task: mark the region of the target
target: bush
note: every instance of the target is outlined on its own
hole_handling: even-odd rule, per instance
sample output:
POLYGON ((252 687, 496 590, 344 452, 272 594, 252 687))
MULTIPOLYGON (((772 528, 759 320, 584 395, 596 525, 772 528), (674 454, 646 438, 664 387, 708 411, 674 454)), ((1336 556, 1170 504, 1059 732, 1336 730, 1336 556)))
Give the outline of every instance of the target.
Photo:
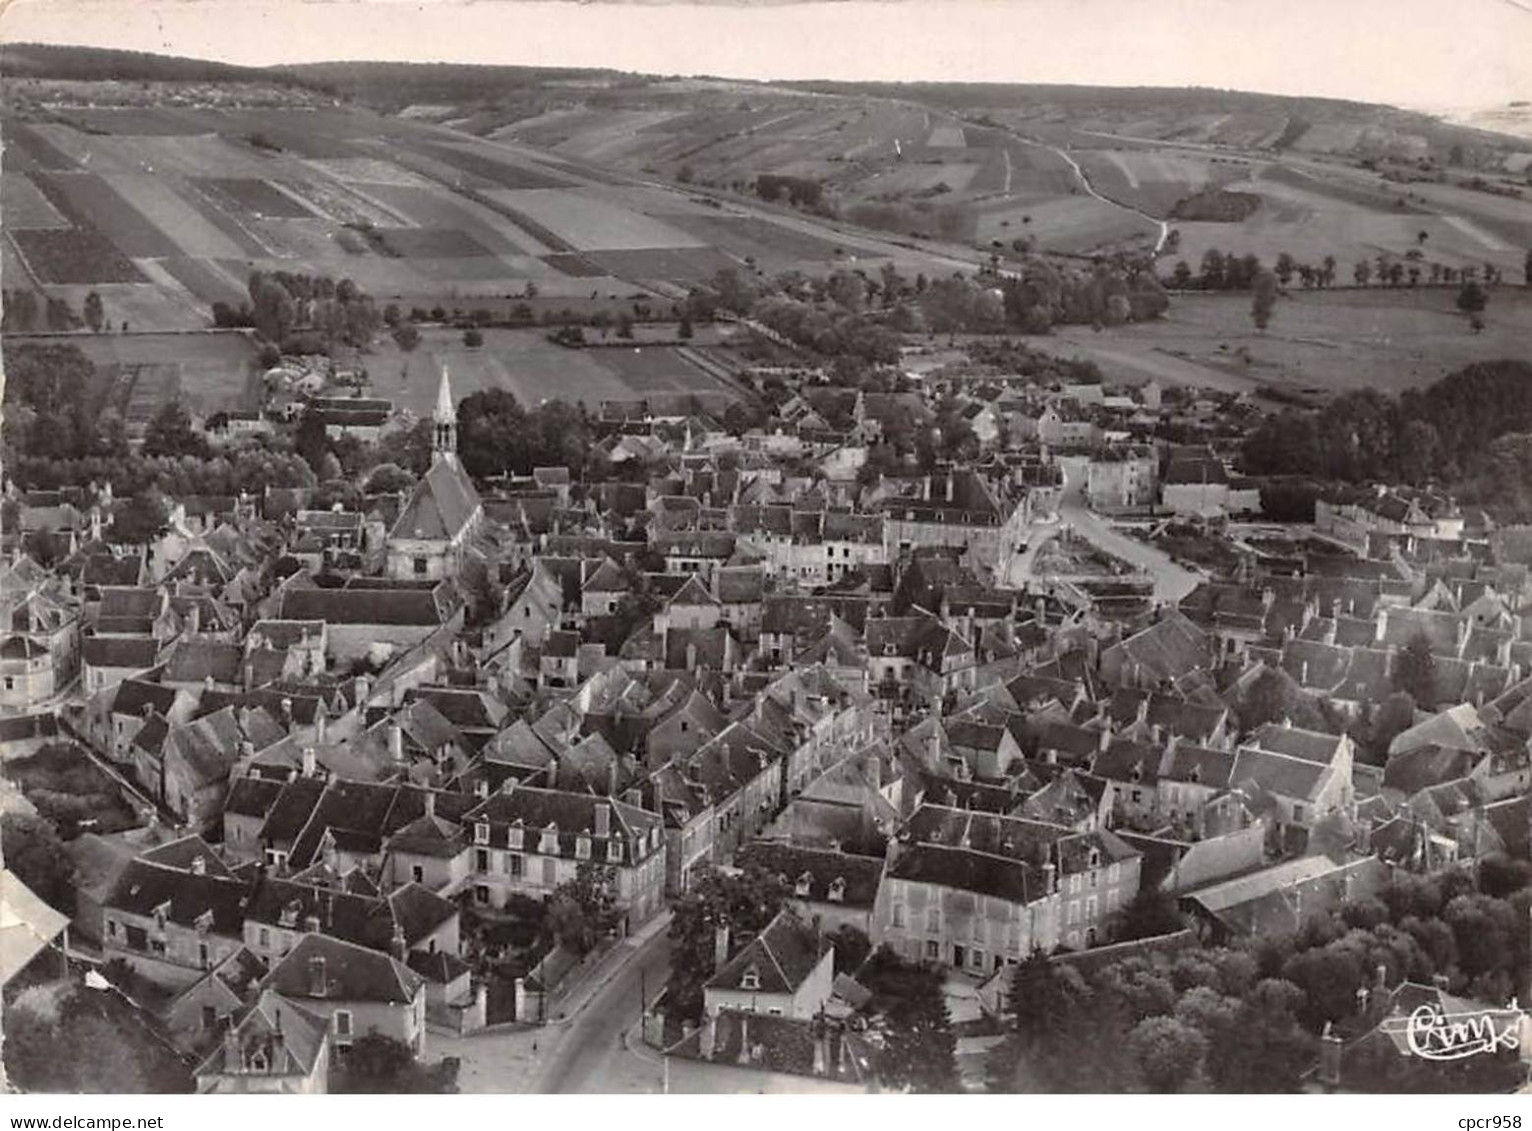
POLYGON ((476 348, 482 346, 484 342, 484 337, 482 331, 476 328, 469 328, 463 332, 463 341, 465 346, 471 348, 476 348))

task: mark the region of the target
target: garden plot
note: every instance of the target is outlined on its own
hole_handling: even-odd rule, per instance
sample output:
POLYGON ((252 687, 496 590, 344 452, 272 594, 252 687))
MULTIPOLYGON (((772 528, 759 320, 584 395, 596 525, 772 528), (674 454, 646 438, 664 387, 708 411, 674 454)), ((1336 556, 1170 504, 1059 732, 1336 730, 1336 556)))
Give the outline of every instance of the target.
POLYGON ((498 190, 487 194, 545 227, 577 250, 624 250, 702 246, 705 242, 672 225, 642 213, 626 209, 607 201, 570 190, 498 190))
POLYGON ((0 178, 0 212, 7 230, 69 227, 70 223, 47 199, 25 174, 6 172, 0 178))

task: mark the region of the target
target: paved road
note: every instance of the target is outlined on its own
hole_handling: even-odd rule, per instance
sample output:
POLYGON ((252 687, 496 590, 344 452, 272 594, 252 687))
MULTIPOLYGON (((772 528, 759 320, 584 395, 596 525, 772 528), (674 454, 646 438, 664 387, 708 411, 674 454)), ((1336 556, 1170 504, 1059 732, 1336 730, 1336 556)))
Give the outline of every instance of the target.
POLYGON ((665 931, 632 948, 619 973, 597 993, 566 1031, 539 1074, 534 1091, 545 1093, 575 1093, 660 1092, 662 1085, 662 1064, 659 1056, 636 1040, 641 1008, 641 990, 652 998, 669 975, 670 941, 665 931), (632 1041, 624 1041, 630 1029, 634 1030, 632 1041))
POLYGON ((1077 502, 1065 501, 1060 509, 1062 519, 1078 533, 1100 549, 1131 564, 1154 578, 1154 597, 1161 601, 1174 603, 1192 592, 1202 580, 1200 575, 1177 564, 1168 555, 1146 543, 1122 534, 1105 521, 1077 502))

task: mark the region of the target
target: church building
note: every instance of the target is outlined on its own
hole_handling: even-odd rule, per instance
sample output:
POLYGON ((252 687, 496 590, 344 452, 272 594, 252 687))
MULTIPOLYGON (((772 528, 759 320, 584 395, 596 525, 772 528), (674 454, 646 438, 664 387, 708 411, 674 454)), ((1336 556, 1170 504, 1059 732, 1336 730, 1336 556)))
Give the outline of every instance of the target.
POLYGON ((457 574, 466 542, 483 520, 481 499, 458 458, 456 433, 457 419, 447 371, 443 368, 433 418, 434 424, 433 457, 429 470, 416 486, 388 536, 386 546, 386 575, 399 580, 436 580, 457 574))

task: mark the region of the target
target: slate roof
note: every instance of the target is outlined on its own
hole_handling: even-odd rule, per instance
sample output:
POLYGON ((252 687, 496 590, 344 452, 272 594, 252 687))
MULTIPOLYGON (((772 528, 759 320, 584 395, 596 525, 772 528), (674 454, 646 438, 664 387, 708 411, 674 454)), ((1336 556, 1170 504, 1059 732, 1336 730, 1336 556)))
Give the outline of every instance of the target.
POLYGON ((164 866, 140 859, 130 863, 117 878, 102 904, 107 908, 145 917, 153 916, 157 908, 165 907, 167 921, 185 927, 194 927, 201 916, 211 913, 211 930, 220 936, 242 938, 246 884, 226 875, 205 874, 164 866))
POLYGON ((108 637, 86 636, 81 643, 82 662, 90 667, 105 668, 116 668, 143 671, 153 667, 159 655, 159 643, 151 637, 108 637))
POLYGON ((438 456, 414 488, 408 501, 389 534, 389 539, 453 540, 460 536, 481 506, 480 498, 470 479, 455 456, 444 457, 438 456))
POLYGON ((369 1002, 383 1004, 409 1004, 423 985, 421 977, 389 955, 347 942, 312 933, 305 935, 285 957, 281 959, 264 981, 263 986, 300 1001, 369 1002), (323 959, 324 984, 322 992, 316 992, 314 977, 317 967, 310 964, 316 959, 323 959))
POLYGON ((793 994, 803 985, 832 944, 814 928, 802 920, 790 909, 783 908, 766 928, 726 962, 705 985, 705 989, 747 990, 764 994, 793 994), (754 971, 759 985, 751 987, 743 985, 746 973, 754 971))
POLYGON ((797 898, 821 902, 836 902, 857 908, 870 908, 875 900, 884 865, 881 859, 760 840, 747 843, 736 852, 734 864, 740 868, 759 867, 769 873, 784 877, 797 898), (841 899, 830 900, 830 889, 838 880, 842 885, 841 899), (796 895, 798 885, 805 876, 810 881, 807 895, 796 895))
POLYGON ((352 625, 411 625, 421 627, 436 627, 446 622, 452 612, 450 602, 434 589, 375 589, 350 587, 342 589, 288 589, 283 592, 280 607, 280 617, 292 620, 322 620, 333 624, 352 625))

